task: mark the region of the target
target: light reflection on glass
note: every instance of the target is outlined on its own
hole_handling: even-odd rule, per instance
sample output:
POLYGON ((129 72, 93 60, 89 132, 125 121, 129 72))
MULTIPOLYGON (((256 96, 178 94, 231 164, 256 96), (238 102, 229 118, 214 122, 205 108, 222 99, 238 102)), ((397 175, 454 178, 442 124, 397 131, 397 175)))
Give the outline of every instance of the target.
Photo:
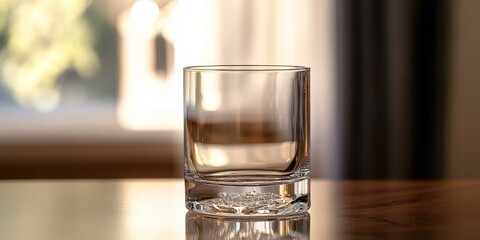
POLYGON ((237 219, 231 218, 220 218, 198 214, 189 211, 186 215, 186 235, 185 239, 189 240, 204 239, 310 239, 310 215, 307 213, 299 215, 273 219, 263 218, 241 218, 237 219))

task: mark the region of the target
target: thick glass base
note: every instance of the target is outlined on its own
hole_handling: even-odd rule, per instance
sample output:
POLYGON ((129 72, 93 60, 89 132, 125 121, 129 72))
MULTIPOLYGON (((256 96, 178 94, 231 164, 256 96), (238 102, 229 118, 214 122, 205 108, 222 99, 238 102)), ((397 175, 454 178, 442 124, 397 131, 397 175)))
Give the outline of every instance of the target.
POLYGON ((216 215, 237 217, 242 216, 279 216, 290 215, 308 211, 310 204, 310 178, 292 179, 285 181, 268 181, 242 184, 238 182, 230 184, 224 182, 218 183, 211 181, 206 181, 186 176, 185 180, 186 188, 186 208, 194 212, 211 215, 216 215))

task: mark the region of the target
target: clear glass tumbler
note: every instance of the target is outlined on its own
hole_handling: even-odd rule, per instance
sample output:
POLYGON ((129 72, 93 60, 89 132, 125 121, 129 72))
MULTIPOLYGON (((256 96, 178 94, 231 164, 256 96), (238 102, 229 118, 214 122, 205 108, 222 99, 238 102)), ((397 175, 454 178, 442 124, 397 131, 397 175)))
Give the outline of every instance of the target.
POLYGON ((185 165, 186 207, 192 211, 207 214, 229 216, 255 215, 266 216, 287 215, 307 211, 310 206, 310 182, 309 147, 310 143, 309 68, 297 66, 257 65, 220 65, 216 66, 194 66, 184 68, 184 118, 185 165))

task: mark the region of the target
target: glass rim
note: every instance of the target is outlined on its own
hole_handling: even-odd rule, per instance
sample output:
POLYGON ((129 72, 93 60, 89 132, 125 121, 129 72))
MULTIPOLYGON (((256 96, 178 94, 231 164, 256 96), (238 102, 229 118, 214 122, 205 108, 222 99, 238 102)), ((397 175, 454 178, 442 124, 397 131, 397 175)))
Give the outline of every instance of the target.
POLYGON ((200 72, 213 71, 218 72, 216 71, 227 72, 306 72, 311 71, 309 67, 293 65, 199 65, 197 66, 188 66, 183 69, 186 72, 200 72))

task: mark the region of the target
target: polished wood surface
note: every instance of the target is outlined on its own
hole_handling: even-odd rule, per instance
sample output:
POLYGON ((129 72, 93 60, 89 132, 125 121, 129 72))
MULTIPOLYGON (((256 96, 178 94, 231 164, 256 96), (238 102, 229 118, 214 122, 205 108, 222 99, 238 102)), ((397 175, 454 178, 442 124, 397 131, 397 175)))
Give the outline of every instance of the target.
MULTIPOLYGON (((480 181, 334 181, 312 180, 312 207, 308 215, 292 220, 271 220, 257 224, 259 219, 241 220, 240 224, 232 220, 211 220, 189 215, 183 206, 184 198, 183 183, 182 179, 160 180, 84 180, 50 181, 42 180, 0 181, 0 239, 176 239, 205 239, 205 235, 212 239, 224 239, 229 230, 244 226, 241 230, 259 227, 255 233, 262 231, 283 239, 480 239, 480 181)), ((247 238, 253 235, 244 234, 247 238)))

